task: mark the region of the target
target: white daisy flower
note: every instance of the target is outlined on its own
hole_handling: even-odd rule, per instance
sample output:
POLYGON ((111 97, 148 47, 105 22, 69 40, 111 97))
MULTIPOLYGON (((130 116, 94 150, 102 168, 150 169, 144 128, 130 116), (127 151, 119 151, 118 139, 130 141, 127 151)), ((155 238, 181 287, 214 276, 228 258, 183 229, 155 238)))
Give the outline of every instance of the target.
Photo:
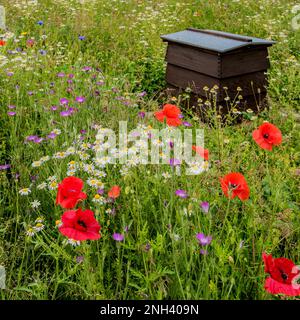
POLYGON ((102 196, 98 194, 96 194, 93 198, 93 199, 92 201, 96 203, 104 204, 105 202, 105 198, 102 196))
POLYGON ((46 188, 47 187, 47 183, 45 182, 42 183, 38 185, 37 184, 37 189, 41 190, 46 188))
POLYGON ((45 225, 40 222, 36 223, 36 225, 32 228, 37 232, 38 232, 44 229, 45 225))
POLYGON ((32 167, 40 167, 43 163, 43 162, 39 160, 40 161, 35 161, 32 163, 32 167))
POLYGON ((41 204, 39 200, 35 200, 30 203, 30 204, 33 209, 37 209, 41 204))
POLYGON ((32 227, 28 227, 26 231, 26 235, 30 237, 33 237, 35 235, 35 231, 32 227))
POLYGON ((31 190, 28 188, 24 188, 20 190, 19 189, 19 194, 22 195, 27 195, 31 193, 31 190))
POLYGON ((68 239, 67 238, 66 243, 71 245, 75 247, 80 245, 80 241, 79 241, 72 239, 68 239))
POLYGON ((58 188, 58 184, 57 181, 54 180, 49 183, 48 187, 50 190, 54 190, 58 188))

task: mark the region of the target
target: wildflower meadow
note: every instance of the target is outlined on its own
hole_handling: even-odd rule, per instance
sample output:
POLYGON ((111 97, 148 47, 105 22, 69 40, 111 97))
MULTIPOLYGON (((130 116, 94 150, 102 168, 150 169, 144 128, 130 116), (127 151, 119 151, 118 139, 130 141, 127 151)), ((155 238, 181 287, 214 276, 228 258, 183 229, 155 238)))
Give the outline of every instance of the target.
POLYGON ((4 300, 177 300, 295 300, 300 298, 300 200, 299 196, 300 164, 300 13, 297 0, 207 0, 146 0, 1 0, 0 47, 0 298, 4 300), (246 110, 239 109, 239 103, 243 98, 243 90, 237 86, 236 104, 229 100, 230 110, 225 120, 216 112, 218 86, 206 87, 207 97, 191 107, 189 87, 179 95, 170 95, 165 81, 167 44, 162 41, 161 35, 190 28, 219 30, 277 41, 269 50, 270 68, 268 72, 268 107, 257 113, 250 107, 246 110), (207 121, 203 122, 196 108, 206 104, 207 121))

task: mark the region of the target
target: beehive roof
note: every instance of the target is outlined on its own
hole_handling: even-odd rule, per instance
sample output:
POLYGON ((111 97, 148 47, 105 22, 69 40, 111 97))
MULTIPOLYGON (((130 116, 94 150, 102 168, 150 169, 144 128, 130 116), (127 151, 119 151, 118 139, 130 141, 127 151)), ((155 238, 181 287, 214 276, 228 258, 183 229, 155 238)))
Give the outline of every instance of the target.
POLYGON ((190 46, 208 50, 223 53, 235 50, 243 47, 256 46, 270 46, 276 42, 254 37, 245 36, 224 32, 212 30, 204 30, 189 28, 190 29, 170 34, 160 36, 165 41, 178 43, 190 46))

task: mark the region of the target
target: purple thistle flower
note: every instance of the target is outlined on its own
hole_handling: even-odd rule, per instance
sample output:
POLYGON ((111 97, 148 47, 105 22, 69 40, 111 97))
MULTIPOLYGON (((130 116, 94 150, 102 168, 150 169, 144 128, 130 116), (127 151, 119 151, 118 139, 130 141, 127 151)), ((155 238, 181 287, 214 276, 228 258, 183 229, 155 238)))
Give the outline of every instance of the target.
POLYGON ((113 237, 114 240, 120 242, 124 240, 124 235, 119 233, 114 233, 112 237, 113 237))
POLYGON ((204 201, 205 202, 201 202, 200 206, 204 213, 208 213, 210 207, 209 203, 204 201))
POLYGON ((209 245, 210 244, 212 240, 212 236, 206 236, 202 233, 197 233, 196 236, 197 240, 198 240, 200 245, 205 246, 209 245))
POLYGON ((10 111, 6 113, 10 116, 15 116, 16 114, 16 112, 12 111, 10 111))
POLYGON ((85 102, 85 97, 81 96, 77 96, 79 97, 76 97, 76 101, 79 103, 81 103, 85 102))
POLYGON ((5 165, 0 165, 0 170, 6 170, 12 167, 11 166, 10 164, 3 164, 5 165))
POLYGON ((62 78, 65 77, 65 73, 61 72, 60 71, 57 75, 58 78, 62 78))
POLYGON ((179 197, 184 198, 184 199, 188 197, 188 195, 186 191, 181 189, 179 189, 175 191, 175 194, 179 197))

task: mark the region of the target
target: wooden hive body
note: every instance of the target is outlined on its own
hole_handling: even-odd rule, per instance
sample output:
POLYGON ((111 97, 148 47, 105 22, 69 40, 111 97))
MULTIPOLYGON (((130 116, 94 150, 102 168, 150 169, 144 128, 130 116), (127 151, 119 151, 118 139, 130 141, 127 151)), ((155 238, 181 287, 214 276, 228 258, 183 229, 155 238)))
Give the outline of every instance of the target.
POLYGON ((233 101, 237 94, 241 94, 244 101, 255 101, 254 95, 258 93, 265 97, 268 83, 266 72, 270 65, 268 57, 268 48, 275 42, 257 38, 237 35, 218 31, 191 29, 163 36, 162 39, 168 43, 166 58, 167 63, 166 80, 171 88, 181 91, 188 87, 194 95, 205 98, 207 93, 204 89, 206 86, 210 88, 216 85, 219 89, 217 91, 217 100, 220 105, 225 104, 224 99, 229 96, 233 101), (239 86, 243 90, 239 93, 236 91, 239 86))

